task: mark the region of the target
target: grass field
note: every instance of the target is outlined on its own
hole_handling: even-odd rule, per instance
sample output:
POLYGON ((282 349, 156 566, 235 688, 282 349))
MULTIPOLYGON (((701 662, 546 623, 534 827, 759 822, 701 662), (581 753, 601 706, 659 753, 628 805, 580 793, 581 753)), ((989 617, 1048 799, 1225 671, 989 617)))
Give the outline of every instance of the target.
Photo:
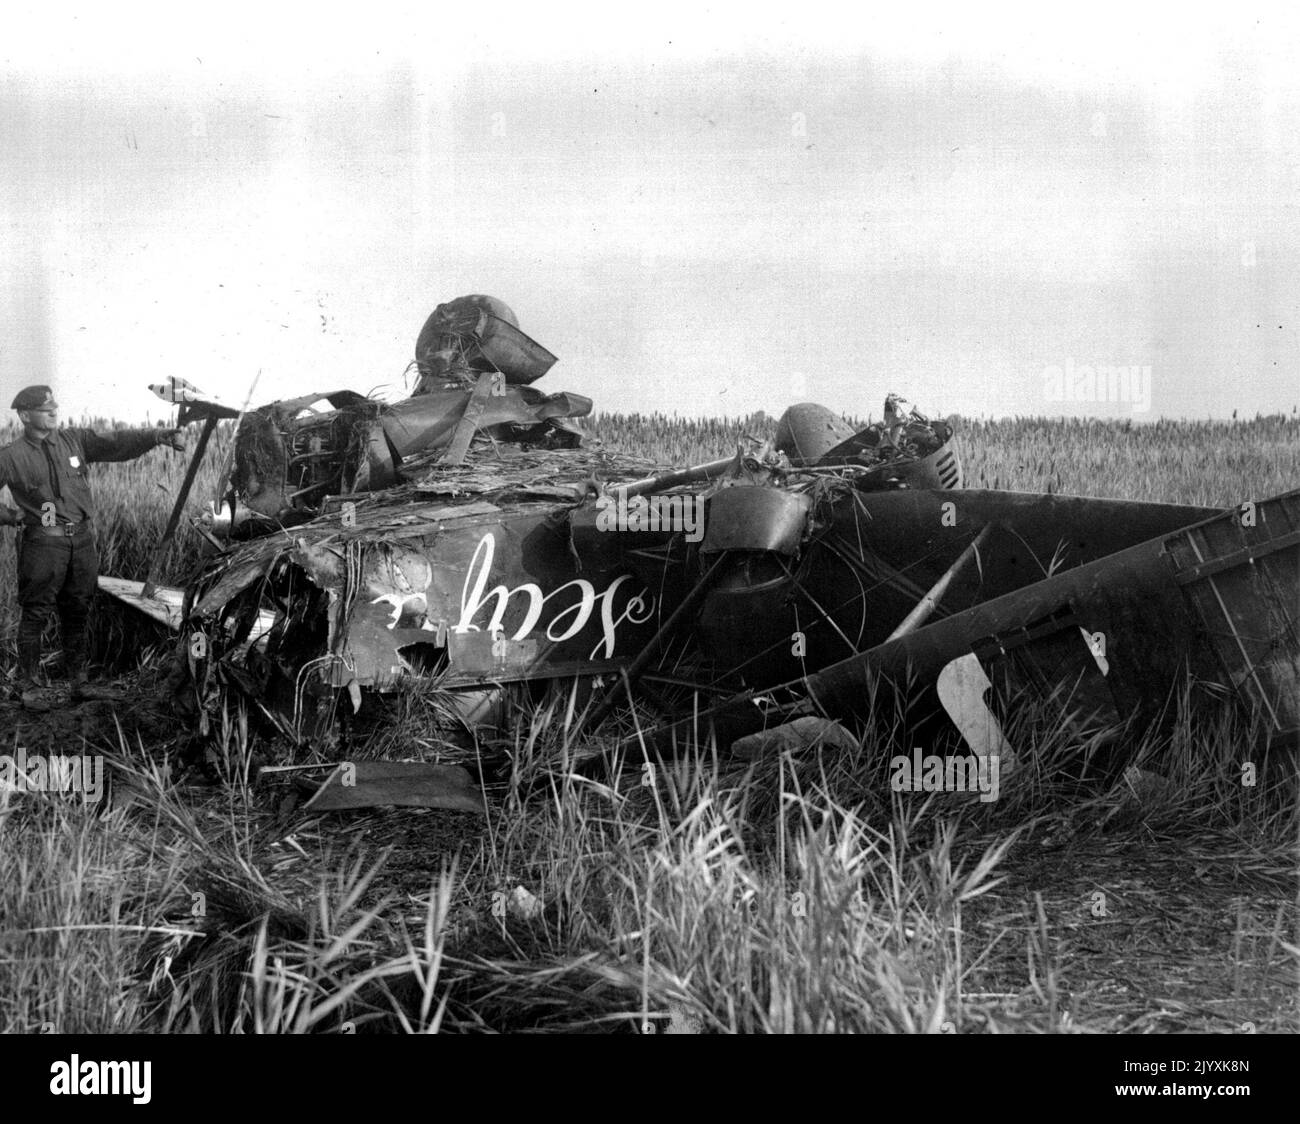
MULTIPOLYGON (((490 816, 411 809, 306 817, 286 781, 256 781, 256 766, 290 760, 239 711, 228 711, 194 756, 195 735, 142 703, 127 717, 93 704, 34 726, 11 707, 0 711, 7 748, 105 755, 111 790, 98 805, 33 794, 0 794, 0 1029, 8 1031, 289 1031, 599 1029, 614 1031, 1254 1031, 1299 1029, 1295 759, 1260 755, 1247 728, 1229 714, 1216 726, 1180 722, 1164 740, 1127 746, 1142 776, 1080 783, 1073 766, 1087 749, 1046 709, 1018 712, 1010 737, 1030 763, 991 805, 962 794, 891 794, 888 758, 912 749, 907 713, 883 712, 857 752, 766 762, 747 771, 703 745, 650 776, 637 767, 591 777, 570 770, 563 697, 522 708, 511 736, 512 779, 489 794, 490 816)), ((1286 491, 1300 483, 1300 419, 1294 414, 1227 423, 1081 423, 1041 420, 955 421, 968 486, 1229 505, 1286 491)), ((142 578, 184 468, 184 458, 158 450, 131 464, 95 467, 103 572, 142 578)), ((666 464, 708 461, 733 449, 740 435, 771 436, 772 418, 714 421, 600 415, 588 427, 601 441, 666 464)), ((162 637, 100 605, 98 649, 146 686, 162 658, 162 637)), ((441 741, 428 700, 412 694, 374 752, 436 759, 441 741)), ((8 530, 0 533, 0 669, 9 674, 13 652, 13 551, 8 530)), ((182 582, 199 546, 187 528, 165 562, 168 577, 182 582)), ((228 436, 221 432, 195 489, 195 511, 209 501, 228 436)), ((593 736, 632 732, 633 714, 593 736)))

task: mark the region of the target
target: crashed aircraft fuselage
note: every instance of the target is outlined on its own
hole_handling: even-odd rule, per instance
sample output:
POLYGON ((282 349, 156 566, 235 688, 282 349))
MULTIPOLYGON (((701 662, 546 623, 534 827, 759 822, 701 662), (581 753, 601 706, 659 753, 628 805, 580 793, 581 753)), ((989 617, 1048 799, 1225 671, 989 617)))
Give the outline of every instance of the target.
MULTIPOLYGON (((242 547, 196 587, 190 620, 211 630, 214 652, 232 652, 256 691, 271 694, 275 679, 300 685, 305 674, 319 692, 391 688, 410 678, 429 679, 448 689, 477 689, 513 681, 607 675, 631 664, 666 629, 687 598, 696 598, 688 621, 672 629, 672 658, 659 659, 646 678, 697 686, 706 701, 733 693, 743 701, 778 684, 803 693, 831 714, 862 714, 866 671, 939 677, 948 663, 974 655, 994 681, 1000 671, 1048 693, 1065 678, 1102 699, 1115 718, 1158 710, 1183 670, 1205 681, 1254 682, 1268 658, 1257 650, 1235 673, 1209 638, 1215 628, 1179 566, 1197 529, 1231 522, 1218 511, 1187 506, 970 490, 832 491, 795 512, 795 533, 760 521, 727 520, 728 509, 756 510, 754 499, 794 495, 772 484, 745 482, 719 488, 703 499, 705 535, 695 546, 677 529, 602 529, 596 499, 564 504, 483 500, 395 503, 331 515, 242 547), (905 636, 890 638, 945 574, 950 578, 930 620, 905 636), (986 527, 975 563, 949 571, 986 527)), ((1233 618, 1244 617, 1251 597, 1271 629, 1250 634, 1278 671, 1294 665, 1294 620, 1285 614, 1298 502, 1293 494, 1263 507, 1268 529, 1240 565, 1277 565, 1275 589, 1236 588, 1233 618)), ((1277 733, 1294 729, 1294 704, 1278 717, 1277 733)), ((737 733, 769 719, 751 711, 737 733)), ((1277 681, 1260 696, 1275 699, 1277 681)))
POLYGON ((989 750, 984 692, 1067 693, 1073 709, 1112 723, 1157 721, 1175 687, 1189 676, 1265 714, 1269 735, 1291 738, 1299 727, 1300 648, 1295 607, 1300 598, 1300 500, 1295 492, 1228 512, 1194 506, 964 489, 950 427, 886 399, 885 421, 857 432, 824 408, 800 404, 782 416, 774 444, 677 471, 582 446, 575 420, 592 408, 580 395, 545 395, 528 385, 556 360, 521 332, 501 302, 475 296, 440 306, 420 334, 418 396, 387 406, 348 392, 271 404, 241 419, 229 498, 239 541, 208 560, 185 594, 188 670, 201 704, 215 681, 246 694, 287 733, 298 738, 364 698, 414 682, 431 683, 464 700, 463 718, 486 719, 485 702, 511 681, 606 680, 605 714, 615 692, 644 691, 664 713, 666 737, 710 726, 725 739, 814 711, 868 721, 871 677, 918 678, 973 748, 989 750))

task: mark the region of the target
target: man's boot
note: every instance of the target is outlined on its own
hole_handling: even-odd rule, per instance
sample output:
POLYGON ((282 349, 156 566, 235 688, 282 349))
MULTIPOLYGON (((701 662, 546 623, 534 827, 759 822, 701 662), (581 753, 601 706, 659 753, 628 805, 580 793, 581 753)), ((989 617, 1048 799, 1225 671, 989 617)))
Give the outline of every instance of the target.
POLYGON ((33 638, 21 629, 18 641, 18 667, 13 693, 26 710, 37 712, 50 711, 52 704, 48 691, 43 685, 40 678, 41 637, 39 633, 33 638))

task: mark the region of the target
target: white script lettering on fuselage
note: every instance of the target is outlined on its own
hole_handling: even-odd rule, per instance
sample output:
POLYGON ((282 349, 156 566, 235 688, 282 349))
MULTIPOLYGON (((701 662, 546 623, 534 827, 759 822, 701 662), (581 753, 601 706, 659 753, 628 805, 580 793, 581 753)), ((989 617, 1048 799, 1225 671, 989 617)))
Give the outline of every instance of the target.
POLYGON ((496 599, 486 630, 494 634, 502 630, 507 607, 513 597, 527 597, 527 610, 510 639, 521 640, 536 628, 545 608, 566 600, 566 591, 577 591, 577 600, 563 608, 552 617, 544 632, 548 640, 559 643, 574 638, 587 626, 598 606, 602 635, 588 658, 614 658, 618 626, 625 622, 634 625, 645 623, 654 614, 655 602, 647 589, 629 597, 621 612, 615 613, 615 595, 633 577, 623 574, 598 593, 593 583, 584 579, 574 579, 545 594, 536 583, 526 582, 512 588, 499 585, 487 589, 495 551, 495 536, 489 532, 482 537, 474 553, 462 590, 460 616, 451 630, 460 634, 481 630, 479 625, 472 623, 489 602, 496 599))

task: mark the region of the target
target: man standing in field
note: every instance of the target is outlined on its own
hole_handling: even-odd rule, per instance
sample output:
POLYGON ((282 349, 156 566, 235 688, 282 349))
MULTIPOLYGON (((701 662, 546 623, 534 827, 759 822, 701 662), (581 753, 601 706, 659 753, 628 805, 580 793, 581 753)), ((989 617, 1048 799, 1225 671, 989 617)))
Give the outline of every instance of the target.
POLYGON ((65 667, 74 700, 108 697, 110 693, 87 685, 86 621, 97 585, 98 557, 92 529, 95 511, 88 478, 87 463, 132 460, 160 444, 183 451, 184 441, 180 429, 143 428, 100 433, 88 428, 58 428, 58 406, 48 385, 23 388, 11 403, 23 424, 23 436, 0 451, 0 488, 8 486, 19 510, 0 506, 0 525, 22 526, 18 550, 18 602, 21 612, 18 634, 18 676, 15 690, 29 709, 46 710, 50 704, 39 689, 42 634, 49 618, 56 611, 61 623, 65 667))

